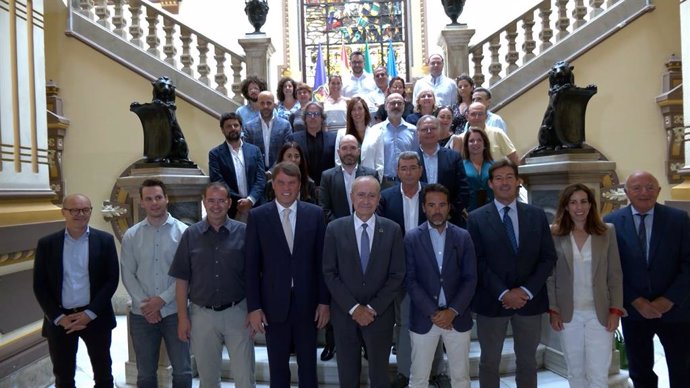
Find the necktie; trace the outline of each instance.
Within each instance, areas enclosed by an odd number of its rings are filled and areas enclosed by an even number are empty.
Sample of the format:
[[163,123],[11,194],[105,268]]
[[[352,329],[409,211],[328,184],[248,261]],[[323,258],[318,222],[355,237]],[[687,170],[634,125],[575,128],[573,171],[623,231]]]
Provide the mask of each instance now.
[[514,251],[516,254],[518,251],[518,245],[514,230],[512,221],[508,214],[511,208],[507,206],[503,208],[504,213],[503,217],[503,221],[506,232],[511,244]]
[[290,252],[292,253],[293,249],[293,233],[292,228],[289,217],[291,209],[287,208],[283,210],[283,216],[281,222],[285,237],[287,241]]
[[647,241],[646,230],[645,219],[647,216],[647,214],[638,214],[640,221],[638,229],[638,238],[642,250],[643,256],[648,263],[647,250]]
[[362,229],[360,243],[360,255],[361,265],[363,273],[365,272],[369,260],[370,252],[370,247],[369,238],[368,234],[366,230],[368,226],[366,223],[362,224]]

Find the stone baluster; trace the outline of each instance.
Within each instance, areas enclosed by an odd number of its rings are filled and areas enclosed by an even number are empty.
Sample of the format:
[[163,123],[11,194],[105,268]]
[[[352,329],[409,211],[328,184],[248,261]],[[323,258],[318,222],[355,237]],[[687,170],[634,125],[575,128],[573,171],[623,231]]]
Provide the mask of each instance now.
[[146,37],[146,41],[149,46],[147,52],[157,58],[160,58],[160,49],[159,51],[160,40],[157,33],[157,25],[159,21],[158,14],[155,8],[151,7],[146,7],[146,20],[148,24],[148,33]]
[[607,0],[607,8],[610,8],[620,0]]
[[480,45],[472,51],[472,61],[474,64],[474,72],[473,79],[477,87],[482,85],[485,81],[485,76],[483,73],[482,64],[483,58],[484,60],[483,49]]
[[125,28],[127,24],[126,18],[124,17],[124,13],[123,8],[126,0],[114,0],[114,14],[112,18],[112,22],[115,28],[114,28],[113,32],[124,39],[128,38],[127,37],[126,30]]
[[130,42],[136,46],[142,48],[143,44],[141,38],[143,34],[143,30],[140,25],[141,5],[141,0],[129,0],[129,10],[131,14],[131,23],[129,28],[129,32],[131,37]]
[[501,79],[500,73],[502,69],[502,65],[499,59],[499,50],[501,46],[500,39],[500,35],[496,34],[490,38],[489,50],[491,54],[491,62],[488,69],[491,76],[489,83],[490,87]]
[[240,105],[244,104],[244,98],[241,93],[241,80],[242,62],[240,58],[232,54],[231,59],[231,68],[233,72],[233,79],[232,88],[233,94],[232,100]]
[[108,0],[97,0],[98,2],[95,8],[95,12],[98,18],[97,23],[102,26],[108,30],[112,28],[109,20],[110,14],[108,7]]
[[215,45],[214,56],[216,63],[216,71],[214,79],[217,85],[216,90],[224,95],[229,95],[225,86],[227,82],[227,77],[225,73],[225,68],[226,54],[224,50],[219,46]]
[[602,12],[603,12],[602,5],[604,1],[605,0],[589,0],[589,5],[591,9],[589,16],[590,21],[591,20]]
[[547,49],[552,46],[551,38],[553,37],[553,31],[550,24],[550,16],[552,12],[551,7],[549,2],[544,2],[540,8],[539,15],[541,19],[541,24],[542,26],[540,34],[539,32],[540,46],[540,52],[543,52]]
[[570,24],[570,20],[567,14],[567,4],[569,0],[555,0],[558,8],[558,18],[556,22],[556,26],[558,30],[556,36],[556,40],[559,41],[564,38],[569,34],[568,30],[567,30]]
[[197,36],[197,48],[199,52],[199,63],[197,67],[197,70],[199,74],[199,81],[203,83],[208,86],[210,84],[208,76],[210,69],[207,63],[207,54],[209,50],[208,43],[201,37]]
[[523,55],[523,59],[522,63],[524,64],[528,62],[535,57],[534,51],[536,47],[536,42],[533,37],[533,27],[535,24],[534,17],[534,13],[528,13],[522,21],[522,27],[524,31],[524,40],[522,46]]
[[517,22],[515,21],[509,25],[506,29],[506,34],[507,46],[508,50],[506,56],[505,54],[505,59],[508,65],[506,70],[506,74],[510,74],[518,68],[517,62],[519,58],[519,53],[516,48],[517,28]]
[[79,0],[79,12],[86,17],[92,20],[94,20],[95,16],[93,12],[94,3],[93,0]]
[[572,15],[575,20],[573,24],[573,30],[577,29],[581,26],[586,23],[585,19],[584,19],[587,14],[587,8],[584,4],[584,0],[575,0],[575,6],[572,12]]
[[182,43],[182,53],[180,57],[180,60],[183,66],[182,65],[181,71],[193,77],[193,70],[191,66],[193,65],[194,61],[193,57],[191,53],[190,45],[192,40],[191,35],[191,31],[188,27],[180,26],[180,40]]
[[165,57],[164,61],[172,66],[176,68],[177,67],[175,56],[177,51],[174,45],[175,20],[167,17],[163,17],[163,30],[165,34],[165,43],[163,47],[163,51],[166,57]]

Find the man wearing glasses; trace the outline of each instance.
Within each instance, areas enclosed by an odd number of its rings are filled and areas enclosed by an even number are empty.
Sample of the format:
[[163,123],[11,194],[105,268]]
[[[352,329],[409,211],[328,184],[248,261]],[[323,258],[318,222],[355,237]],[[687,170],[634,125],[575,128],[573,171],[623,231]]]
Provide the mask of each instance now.
[[372,117],[374,116],[380,106],[384,104],[388,87],[389,78],[385,67],[379,66],[374,71],[374,79],[376,87],[373,91],[369,92],[366,98]]
[[353,51],[350,56],[351,74],[350,78],[343,76],[342,96],[349,98],[357,95],[364,97],[372,91],[376,89],[376,85],[371,74],[364,73],[364,54],[360,51]]
[[95,387],[113,387],[110,351],[112,330],[116,325],[111,299],[118,285],[118,261],[113,236],[107,233],[88,226],[92,210],[90,199],[81,194],[74,194],[64,197],[62,214],[65,219],[65,229],[40,239],[37,245],[34,266],[34,294],[44,313],[42,336],[47,338],[56,387],[75,387],[76,356],[79,337],[86,344],[93,369]]

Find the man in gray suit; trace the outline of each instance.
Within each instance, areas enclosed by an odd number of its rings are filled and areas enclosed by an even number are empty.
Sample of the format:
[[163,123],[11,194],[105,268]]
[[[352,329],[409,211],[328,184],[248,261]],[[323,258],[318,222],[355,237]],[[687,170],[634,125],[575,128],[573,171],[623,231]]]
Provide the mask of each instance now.
[[278,116],[274,115],[275,101],[273,94],[269,91],[262,91],[258,97],[258,104],[260,113],[259,117],[252,120],[245,124],[244,129],[244,141],[259,147],[264,158],[264,165],[267,171],[267,180],[270,175],[270,170],[275,163],[280,150],[285,143],[292,140],[292,127],[288,121]]
[[393,298],[400,292],[405,273],[404,254],[401,229],[397,223],[374,214],[380,198],[380,187],[377,179],[370,176],[356,178],[352,188],[351,197],[355,212],[353,216],[340,218],[328,224],[324,244],[323,264],[324,278],[331,295],[331,311],[338,352],[337,362],[340,388],[358,388],[360,384],[361,363],[360,350],[360,338],[364,340],[368,353],[369,380],[371,388],[389,388],[390,382],[388,374],[389,352],[391,346],[394,320]]

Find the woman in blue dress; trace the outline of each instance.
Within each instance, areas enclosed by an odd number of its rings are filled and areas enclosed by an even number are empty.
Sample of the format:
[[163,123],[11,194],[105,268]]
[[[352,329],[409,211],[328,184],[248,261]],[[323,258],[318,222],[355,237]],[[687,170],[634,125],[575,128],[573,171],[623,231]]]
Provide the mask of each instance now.
[[463,162],[468,183],[470,190],[470,196],[467,211],[469,212],[480,207],[493,200],[494,196],[493,192],[488,185],[489,175],[488,171],[490,167],[494,162],[489,151],[490,147],[489,140],[486,134],[482,130],[477,127],[471,127],[463,135]]

